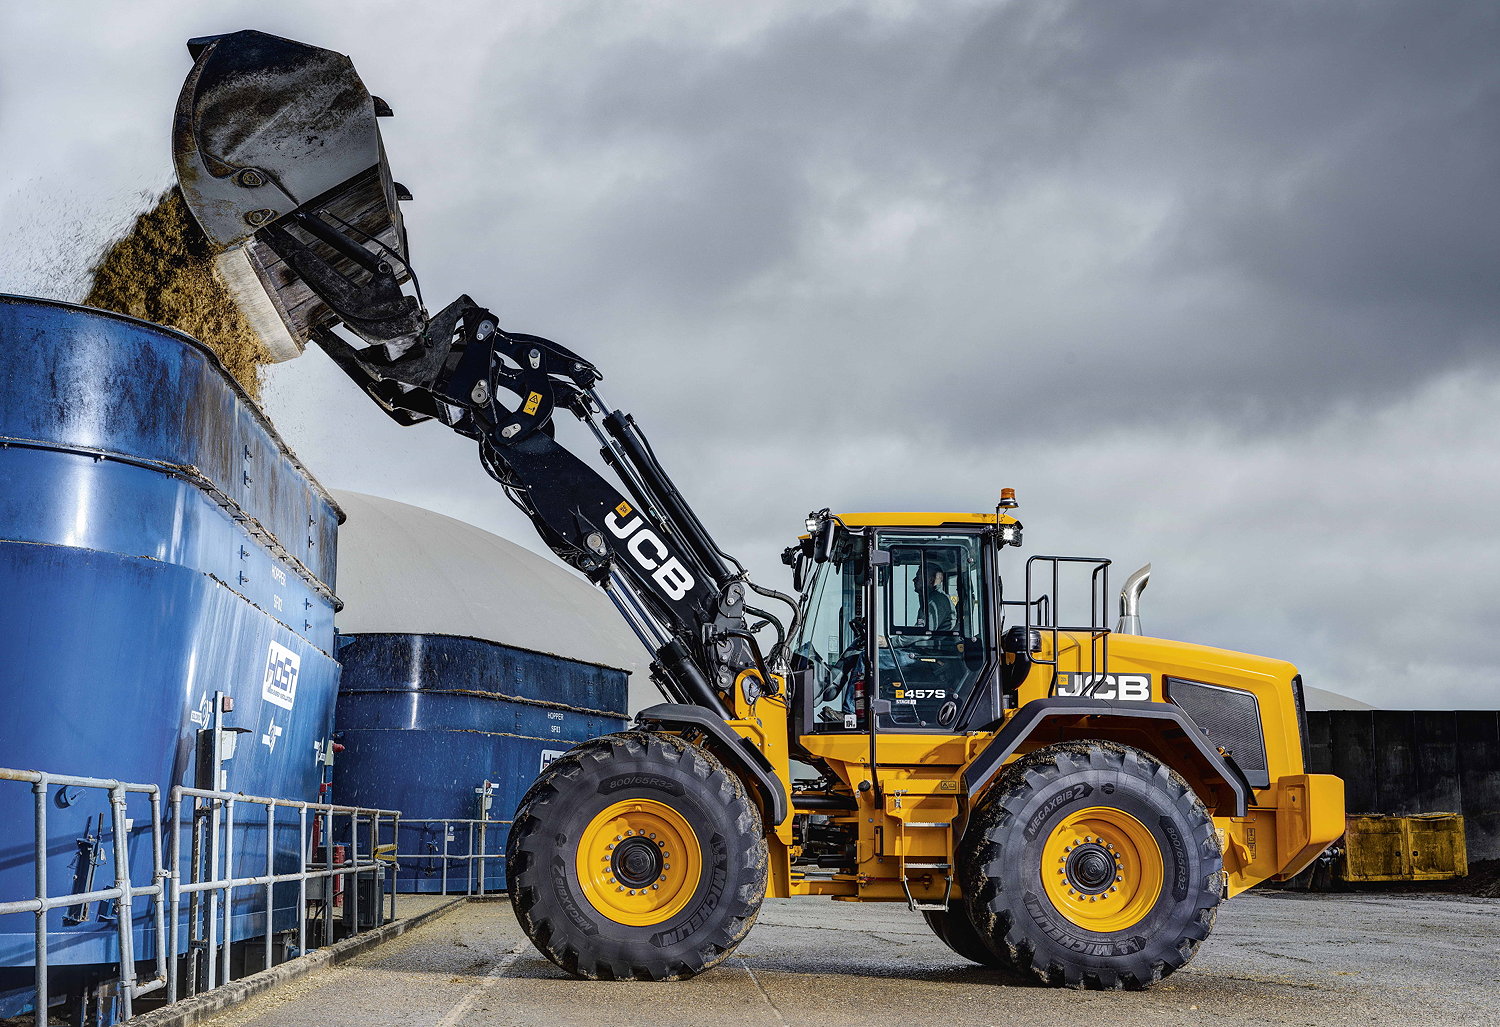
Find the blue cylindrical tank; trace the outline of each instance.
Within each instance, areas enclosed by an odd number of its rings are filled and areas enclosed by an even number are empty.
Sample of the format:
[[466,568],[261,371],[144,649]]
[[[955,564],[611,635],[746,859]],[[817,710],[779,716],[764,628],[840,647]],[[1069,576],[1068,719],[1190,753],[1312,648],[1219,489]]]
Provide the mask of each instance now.
[[[315,748],[329,739],[339,668],[333,656],[334,566],[338,509],[206,347],[183,334],[122,316],[55,302],[0,295],[0,702],[0,766],[159,784],[194,784],[198,732],[209,724],[215,692],[234,700],[224,725],[245,729],[224,777],[230,791],[315,800],[323,774]],[[86,790],[51,796],[47,850],[51,892],[63,894],[87,874],[86,838],[97,836],[102,862],[92,869],[100,887],[112,883],[105,793]],[[32,793],[26,785],[0,783],[0,898],[32,896]],[[108,910],[100,908],[77,924],[58,910],[49,918],[53,967],[107,963],[119,958]],[[29,996],[32,916],[0,916],[0,1016],[13,1015]],[[264,827],[242,806],[241,865],[248,870],[264,861]],[[145,803],[132,799],[132,864],[142,869],[149,858]],[[236,902],[235,938],[260,932],[265,922],[246,898]],[[140,957],[155,953],[146,899],[134,905]],[[296,832],[277,831],[277,870],[297,864]],[[295,924],[295,909],[278,901],[277,929]]]
[[[342,636],[338,655],[344,667],[336,714],[337,740],[345,747],[335,761],[334,788],[338,802],[401,810],[407,819],[474,819],[479,817],[479,790],[487,780],[493,785],[490,818],[497,823],[486,832],[485,890],[504,888],[504,845],[518,801],[545,764],[580,741],[625,727],[627,672],[474,638],[431,634],[361,634]],[[435,893],[443,889],[444,830],[438,825],[402,823],[397,890]],[[453,859],[447,864],[447,891],[464,892],[469,871],[465,861]],[[468,850],[468,828],[457,827],[447,845],[453,854]]]

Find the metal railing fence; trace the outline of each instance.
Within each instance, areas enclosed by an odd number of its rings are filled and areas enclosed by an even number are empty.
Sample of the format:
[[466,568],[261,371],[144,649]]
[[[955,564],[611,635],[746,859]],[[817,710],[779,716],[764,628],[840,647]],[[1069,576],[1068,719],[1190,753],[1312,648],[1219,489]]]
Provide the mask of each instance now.
[[[30,783],[35,797],[33,823],[34,896],[0,903],[0,915],[34,913],[36,920],[34,942],[36,1024],[46,1023],[49,1006],[49,911],[68,906],[114,901],[120,972],[115,980],[123,1019],[131,1018],[137,997],[165,988],[168,1002],[182,997],[178,963],[185,915],[192,943],[201,941],[206,957],[203,989],[191,980],[189,994],[217,987],[232,979],[231,950],[236,889],[264,889],[264,967],[272,966],[276,884],[297,883],[297,952],[306,952],[308,899],[321,899],[323,945],[334,941],[335,879],[352,880],[353,887],[344,887],[345,923],[360,931],[359,884],[362,875],[380,883],[389,871],[394,886],[396,842],[400,824],[399,811],[280,799],[177,786],[170,791],[170,816],[163,818],[160,788],[156,785],[0,768],[0,781]],[[114,886],[53,896],[48,878],[49,798],[53,788],[102,789],[110,794]],[[136,833],[149,829],[151,843],[150,884],[133,884],[129,847],[133,827],[126,816],[126,795],[144,794],[150,803],[149,825],[134,827]],[[149,897],[155,944],[154,976],[138,981],[133,899]],[[263,872],[235,875],[235,831],[265,828]],[[276,874],[278,810],[293,810],[297,831],[297,869]],[[261,812],[251,820],[236,813],[247,804]],[[395,888],[390,887],[389,917],[396,917]],[[171,830],[170,857],[165,854],[163,827]],[[380,898],[377,905],[371,926],[378,925]],[[310,896],[310,881],[319,893]],[[189,839],[185,862],[184,835]]]
[[[31,782],[34,795],[33,833],[35,868],[35,895],[30,899],[0,903],[0,915],[33,912],[36,919],[34,947],[37,1023],[46,1023],[48,1004],[48,941],[47,916],[51,909],[111,900],[117,903],[115,922],[120,958],[119,992],[123,1016],[131,1017],[135,998],[165,986],[171,961],[163,952],[160,943],[156,947],[156,975],[144,983],[137,982],[132,908],[135,897],[150,896],[156,937],[162,937],[165,917],[161,804],[158,786],[103,779],[0,768],[0,781]],[[115,886],[57,896],[49,895],[47,855],[49,793],[53,786],[107,790],[111,809],[111,828]],[[146,793],[151,809],[152,884],[138,887],[132,884],[129,854],[129,832],[125,815],[127,793]]]
[[[403,860],[441,860],[441,895],[448,895],[449,867],[452,862],[458,861],[466,863],[466,885],[464,894],[470,896],[486,896],[486,863],[490,860],[504,860],[503,852],[488,852],[488,836],[491,829],[510,826],[511,820],[449,818],[401,818],[400,827],[410,835],[420,825],[436,825],[442,835],[442,850],[427,849],[415,851],[404,851],[398,846],[395,854],[398,864]],[[460,853],[452,852],[451,845],[455,826],[463,826],[467,833],[467,851]],[[477,825],[478,848],[474,845]]]
[[[333,878],[353,876],[354,887],[343,888],[349,914],[345,920],[359,930],[359,875],[367,874],[378,880],[393,863],[392,853],[401,818],[398,811],[252,796],[176,785],[171,792],[172,843],[169,898],[170,952],[179,952],[183,897],[187,895],[189,932],[204,931],[204,936],[190,938],[206,951],[204,988],[190,987],[187,994],[213,989],[233,979],[231,957],[234,888],[264,889],[263,968],[273,966],[274,886],[285,883],[298,884],[297,952],[305,952],[309,882],[321,882],[323,945],[333,943]],[[254,827],[264,826],[265,839],[263,873],[234,877],[236,809],[251,804],[264,810],[264,820],[253,820]],[[275,873],[276,809],[295,810],[299,859],[298,870]],[[169,967],[167,985],[168,1001],[177,1001],[180,989],[174,960]],[[346,818],[348,853],[341,858],[336,838],[339,818]],[[183,829],[190,837],[188,884],[183,881]],[[391,919],[395,917],[395,888],[389,889]],[[389,826],[390,846],[382,842],[382,826]],[[360,834],[367,832],[367,847],[360,853]],[[320,841],[324,858],[316,858]],[[308,836],[310,818],[315,836]]]

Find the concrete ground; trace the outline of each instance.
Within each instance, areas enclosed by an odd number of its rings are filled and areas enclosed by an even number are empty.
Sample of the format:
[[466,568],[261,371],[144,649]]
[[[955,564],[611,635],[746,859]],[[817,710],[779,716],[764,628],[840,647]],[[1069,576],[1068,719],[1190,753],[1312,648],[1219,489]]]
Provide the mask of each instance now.
[[1310,895],[1267,892],[1243,895],[1222,907],[1215,932],[1193,963],[1144,994],[1071,992],[1035,987],[965,962],[930,934],[919,916],[900,906],[847,904],[815,899],[767,901],[758,923],[737,954],[717,969],[688,982],[664,984],[582,982],[568,977],[528,945],[505,902],[470,903],[350,961],[302,976],[208,1022],[218,1027],[378,1027],[382,1025],[595,1027],[613,1023],[671,1025],[981,1025],[1176,1024],[1423,1025],[1500,1025],[1500,900],[1434,895]]

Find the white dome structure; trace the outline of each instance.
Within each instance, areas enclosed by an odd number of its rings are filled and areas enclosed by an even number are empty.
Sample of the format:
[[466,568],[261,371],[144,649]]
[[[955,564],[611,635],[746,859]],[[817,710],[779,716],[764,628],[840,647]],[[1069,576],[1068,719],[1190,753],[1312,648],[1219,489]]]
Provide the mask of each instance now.
[[1316,711],[1375,710],[1375,706],[1333,691],[1309,686],[1304,686],[1304,697],[1307,710]]
[[348,516],[338,535],[337,592],[346,605],[336,619],[341,633],[443,634],[480,638],[510,646],[631,672],[630,711],[662,701],[645,673],[650,658],[603,591],[570,570],[491,532],[424,508],[356,492],[336,491],[333,496]]

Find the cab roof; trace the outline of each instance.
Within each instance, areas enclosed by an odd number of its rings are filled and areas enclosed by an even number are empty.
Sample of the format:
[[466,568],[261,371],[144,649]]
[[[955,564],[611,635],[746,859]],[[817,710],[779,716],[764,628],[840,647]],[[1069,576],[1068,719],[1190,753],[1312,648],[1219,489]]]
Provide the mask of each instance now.
[[998,518],[994,513],[946,512],[858,512],[838,514],[839,518],[849,527],[909,527],[916,528],[1007,524],[1016,523],[1016,519],[1007,514]]

